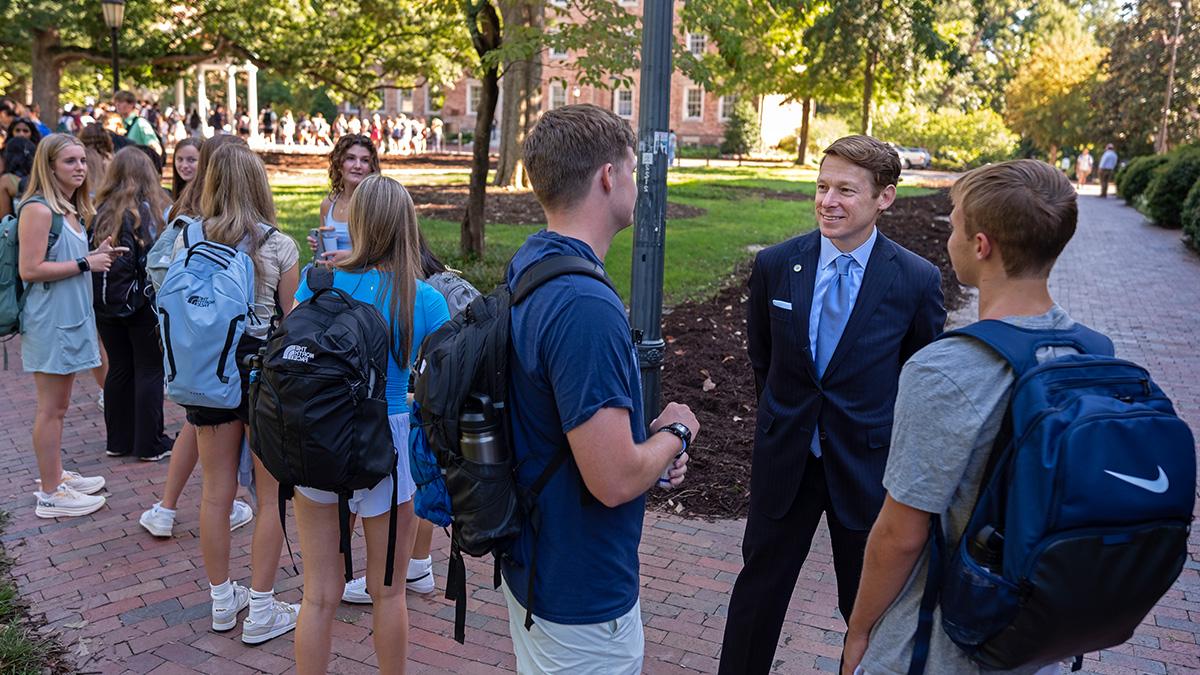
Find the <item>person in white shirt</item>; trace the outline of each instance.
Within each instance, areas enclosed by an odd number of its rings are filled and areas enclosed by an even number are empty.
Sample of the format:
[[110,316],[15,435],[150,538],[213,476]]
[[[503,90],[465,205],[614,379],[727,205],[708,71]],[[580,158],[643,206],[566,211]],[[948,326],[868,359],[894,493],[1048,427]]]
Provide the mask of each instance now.
[[1087,183],[1093,168],[1093,159],[1089,150],[1085,148],[1078,157],[1076,161],[1076,173],[1078,185],[1083,186]]

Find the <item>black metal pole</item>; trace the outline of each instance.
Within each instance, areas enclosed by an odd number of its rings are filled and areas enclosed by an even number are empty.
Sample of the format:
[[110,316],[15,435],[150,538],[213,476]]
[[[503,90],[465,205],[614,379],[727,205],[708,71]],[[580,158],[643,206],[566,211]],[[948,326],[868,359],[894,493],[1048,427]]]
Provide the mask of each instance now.
[[112,56],[113,84],[113,94],[120,90],[119,60],[118,53],[118,27],[111,27],[111,34]]
[[636,333],[642,337],[637,349],[642,378],[644,416],[647,424],[660,412],[661,384],[661,366],[665,349],[661,328],[665,230],[667,195],[666,183],[672,62],[673,0],[647,0],[644,4],[637,162],[638,198],[635,214],[635,226],[631,283],[631,324]]

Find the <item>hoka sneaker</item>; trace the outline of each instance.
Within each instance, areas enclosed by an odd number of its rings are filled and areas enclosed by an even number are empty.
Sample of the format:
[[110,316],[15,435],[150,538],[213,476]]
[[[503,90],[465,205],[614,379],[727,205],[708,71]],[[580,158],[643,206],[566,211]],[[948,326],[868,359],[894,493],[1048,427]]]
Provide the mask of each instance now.
[[37,498],[36,515],[43,518],[52,518],[81,516],[90,514],[100,509],[106,502],[106,498],[102,496],[95,496],[82,494],[65,483],[59,485],[56,491],[50,495],[43,492],[34,493]]
[[[91,477],[86,477],[82,476],[77,472],[64,470],[62,475],[61,482],[71,488],[75,491],[85,495],[91,495],[96,493],[103,489],[106,483],[105,479],[99,476]],[[35,482],[40,486],[42,481],[36,478]]]
[[297,624],[300,605],[285,603],[276,600],[272,601],[272,612],[268,620],[261,622],[252,622],[250,615],[243,621],[242,642],[246,644],[260,644],[293,630]]
[[139,520],[139,524],[154,536],[171,538],[175,516],[175,512],[161,507],[161,503],[157,503],[142,514]]
[[230,530],[233,531],[249,523],[253,519],[254,515],[252,508],[244,501],[235,499],[233,503],[230,515]]

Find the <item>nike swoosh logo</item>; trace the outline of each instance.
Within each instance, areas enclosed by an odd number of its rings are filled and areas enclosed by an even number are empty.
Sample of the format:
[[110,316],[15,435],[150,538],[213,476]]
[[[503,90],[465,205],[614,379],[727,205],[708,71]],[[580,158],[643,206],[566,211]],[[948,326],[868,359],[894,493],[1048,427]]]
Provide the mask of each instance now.
[[1115,472],[1109,470],[1105,470],[1106,473],[1118,479],[1150,492],[1160,494],[1165,493],[1169,486],[1168,478],[1161,466],[1158,466],[1158,475],[1157,479],[1153,480],[1131,476]]

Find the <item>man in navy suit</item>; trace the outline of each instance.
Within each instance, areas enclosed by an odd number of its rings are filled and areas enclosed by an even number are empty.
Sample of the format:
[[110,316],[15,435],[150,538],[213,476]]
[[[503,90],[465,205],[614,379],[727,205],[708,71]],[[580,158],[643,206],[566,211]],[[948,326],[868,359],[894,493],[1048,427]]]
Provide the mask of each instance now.
[[822,513],[828,521],[838,586],[838,606],[844,620],[850,617],[862,568],[867,535],[884,501],[882,478],[887,459],[898,378],[902,364],[941,332],[946,318],[938,268],[883,236],[875,227],[876,218],[894,202],[901,164],[889,146],[869,136],[850,136],[838,140],[825,151],[817,181],[815,208],[818,230],[765,249],[757,255],[749,282],[748,347],[759,397],[752,467],[750,509],[743,541],[744,567],[735,584],[727,617],[720,671],[729,674],[768,673],[792,593]]

